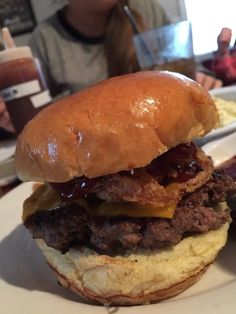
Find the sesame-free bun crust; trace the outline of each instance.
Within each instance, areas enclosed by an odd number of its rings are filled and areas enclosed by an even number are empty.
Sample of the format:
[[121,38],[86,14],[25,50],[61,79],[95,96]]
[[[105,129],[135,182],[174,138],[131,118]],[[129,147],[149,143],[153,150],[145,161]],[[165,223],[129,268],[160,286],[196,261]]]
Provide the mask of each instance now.
[[140,251],[122,256],[121,255],[113,257],[99,254],[88,248],[84,247],[78,250],[74,249],[70,249],[67,253],[63,255],[58,251],[47,246],[43,240],[36,240],[46,258],[49,264],[54,271],[60,283],[64,286],[69,288],[83,297],[107,305],[111,304],[118,305],[127,305],[142,304],[157,301],[171,297],[180,293],[196,282],[215,259],[221,248],[225,245],[227,237],[228,223],[220,228],[209,232],[205,234],[188,237],[172,248],[153,251]]
[[217,122],[217,112],[213,101],[208,93],[197,83],[179,74],[164,72],[149,71],[111,78],[85,90],[63,99],[48,107],[42,111],[27,124],[18,140],[16,151],[16,171],[21,180],[63,182],[79,176],[93,177],[144,166],[148,164],[155,158],[172,147],[184,142],[188,142],[209,132]]

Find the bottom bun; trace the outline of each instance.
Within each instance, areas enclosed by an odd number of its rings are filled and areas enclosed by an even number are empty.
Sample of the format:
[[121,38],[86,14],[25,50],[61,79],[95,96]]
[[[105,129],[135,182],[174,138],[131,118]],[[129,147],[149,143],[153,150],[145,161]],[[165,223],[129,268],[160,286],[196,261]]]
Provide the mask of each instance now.
[[58,251],[47,246],[43,240],[36,240],[46,258],[62,285],[69,288],[83,297],[87,299],[94,300],[105,305],[131,305],[144,304],[168,298],[177,295],[196,282],[214,260],[221,248],[225,245],[227,239],[228,223],[220,228],[201,235],[187,237],[174,247],[167,249],[151,251],[152,250],[140,250],[134,253],[128,253],[124,255],[113,256],[101,255],[94,251],[85,247],[78,249],[70,249],[67,253],[63,255]]

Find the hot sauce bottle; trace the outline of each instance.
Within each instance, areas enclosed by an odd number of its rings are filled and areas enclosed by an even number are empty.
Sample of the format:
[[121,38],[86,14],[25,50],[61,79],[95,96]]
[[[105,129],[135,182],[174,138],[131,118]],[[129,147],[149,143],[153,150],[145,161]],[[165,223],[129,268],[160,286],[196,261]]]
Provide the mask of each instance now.
[[12,44],[10,44],[11,47],[0,52],[0,97],[2,97],[5,103],[15,129],[17,135],[21,132],[26,123],[34,117],[38,112],[51,103],[51,99],[49,91],[47,88],[40,64],[38,59],[34,58],[30,47],[16,47]]

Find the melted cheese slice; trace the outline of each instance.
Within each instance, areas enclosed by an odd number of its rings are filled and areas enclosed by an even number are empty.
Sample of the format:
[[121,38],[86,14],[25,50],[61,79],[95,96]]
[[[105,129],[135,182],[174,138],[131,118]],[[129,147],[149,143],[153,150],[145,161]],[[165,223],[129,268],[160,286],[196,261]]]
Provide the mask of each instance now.
[[172,218],[174,214],[176,206],[175,204],[167,206],[168,207],[162,207],[146,205],[142,205],[137,203],[123,202],[103,202],[93,211],[97,215],[114,216],[118,216],[141,217],[155,217],[168,218]]
[[64,202],[62,201],[60,196],[59,195],[50,185],[46,184],[42,184],[35,190],[31,196],[24,201],[23,208],[22,220],[24,221],[29,217],[35,213],[39,211],[48,211],[57,209],[57,208],[65,206],[73,203],[77,203],[77,204],[85,209],[85,210],[89,211],[88,203],[85,199],[81,199],[76,201],[70,201]]
[[36,190],[29,198],[25,200],[23,207],[23,213],[22,217],[23,221],[38,211],[46,211],[53,210],[60,207],[65,206],[72,203],[76,203],[83,208],[92,215],[99,216],[118,216],[141,217],[151,217],[172,218],[174,214],[176,207],[177,203],[171,204],[165,207],[145,205],[137,204],[139,203],[123,202],[110,202],[104,201],[100,202],[99,201],[97,205],[93,204],[89,204],[87,200],[83,198],[79,200],[70,202],[62,202],[62,201],[58,193],[47,184],[44,184],[39,187]]
[[27,217],[31,216],[32,215],[38,211],[42,211],[56,208],[62,205],[62,202],[60,196],[49,186],[51,185],[43,184],[38,187],[33,193],[30,197],[25,200],[23,206],[23,211],[22,220],[25,221]]

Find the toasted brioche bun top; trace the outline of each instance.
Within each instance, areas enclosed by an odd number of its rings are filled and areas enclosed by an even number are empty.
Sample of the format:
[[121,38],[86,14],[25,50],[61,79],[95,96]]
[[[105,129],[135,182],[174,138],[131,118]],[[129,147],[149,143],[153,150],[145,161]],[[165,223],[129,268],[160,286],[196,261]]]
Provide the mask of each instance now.
[[217,121],[217,111],[213,101],[208,93],[197,83],[179,74],[167,72],[148,71],[116,77],[101,82],[83,91],[63,99],[44,109],[29,122],[18,139],[15,160],[16,171],[21,180],[27,180],[57,182],[64,182],[79,176],[94,177],[145,166],[155,158],[171,148],[181,143],[188,142],[209,132],[215,125]]

